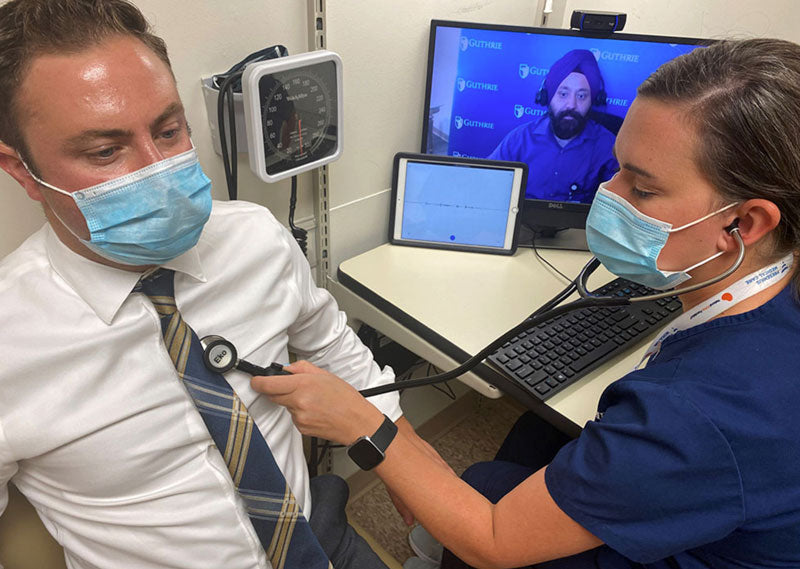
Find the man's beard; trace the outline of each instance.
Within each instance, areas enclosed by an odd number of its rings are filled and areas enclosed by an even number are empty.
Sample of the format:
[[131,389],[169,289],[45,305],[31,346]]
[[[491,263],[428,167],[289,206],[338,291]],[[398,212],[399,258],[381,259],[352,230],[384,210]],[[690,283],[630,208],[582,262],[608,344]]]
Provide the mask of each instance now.
[[574,110],[568,110],[555,114],[549,109],[550,122],[555,136],[561,139],[572,139],[581,133],[585,127],[587,121],[587,117]]

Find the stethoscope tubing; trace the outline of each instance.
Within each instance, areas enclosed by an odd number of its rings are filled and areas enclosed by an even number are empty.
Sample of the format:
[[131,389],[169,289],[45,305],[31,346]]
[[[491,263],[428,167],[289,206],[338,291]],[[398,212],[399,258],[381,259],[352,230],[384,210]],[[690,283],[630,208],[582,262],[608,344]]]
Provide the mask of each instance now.
[[[454,379],[470,371],[508,341],[524,331],[552,319],[572,311],[590,307],[615,307],[670,297],[698,290],[716,283],[730,276],[741,266],[745,255],[745,246],[738,228],[734,226],[730,230],[739,247],[737,258],[728,269],[719,275],[705,281],[679,289],[631,298],[615,296],[594,296],[588,290],[586,284],[589,277],[601,264],[595,256],[584,266],[577,277],[562,291],[530,316],[487,345],[477,353],[452,370],[431,376],[378,386],[358,391],[363,397],[371,397],[395,391],[436,384]],[[238,358],[233,344],[219,336],[206,336],[201,341],[205,349],[204,360],[208,368],[219,373],[225,373],[234,367],[251,375],[290,375],[280,364],[274,363],[267,369]],[[215,366],[209,355],[210,348],[222,345],[231,349],[232,359],[226,366]],[[566,304],[559,304],[576,289],[580,298]]]

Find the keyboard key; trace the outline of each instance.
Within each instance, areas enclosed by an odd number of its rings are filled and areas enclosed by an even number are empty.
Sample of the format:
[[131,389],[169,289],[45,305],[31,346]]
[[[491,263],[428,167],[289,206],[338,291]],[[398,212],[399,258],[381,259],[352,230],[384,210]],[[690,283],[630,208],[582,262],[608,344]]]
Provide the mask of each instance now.
[[549,392],[550,391],[550,387],[543,383],[536,386],[535,389],[537,392],[543,395]]
[[510,359],[509,357],[504,354],[498,354],[495,359],[500,363],[503,364],[507,363]]
[[544,382],[551,387],[557,387],[559,384],[557,380],[553,378],[549,378]]
[[562,383],[566,382],[568,378],[562,371],[554,376],[554,378],[557,382]]
[[520,378],[520,379],[524,379],[533,373],[534,373],[534,369],[527,365],[525,365],[520,368],[514,372],[516,376]]
[[505,365],[506,368],[512,371],[516,371],[518,369],[523,366],[523,363],[518,361],[519,360],[513,360],[506,364]]
[[533,375],[529,376],[525,379],[525,383],[529,385],[529,386],[533,386],[545,380],[549,375],[542,371],[536,371]]
[[518,360],[524,363],[525,364],[529,363],[531,360],[531,358],[526,354],[524,354],[519,356]]
[[621,310],[613,314],[611,318],[616,322],[617,322],[624,319],[628,316],[628,312],[624,311]]
[[590,352],[573,362],[570,366],[577,372],[578,372],[587,367],[596,361],[616,348],[616,344],[604,344],[600,347]]

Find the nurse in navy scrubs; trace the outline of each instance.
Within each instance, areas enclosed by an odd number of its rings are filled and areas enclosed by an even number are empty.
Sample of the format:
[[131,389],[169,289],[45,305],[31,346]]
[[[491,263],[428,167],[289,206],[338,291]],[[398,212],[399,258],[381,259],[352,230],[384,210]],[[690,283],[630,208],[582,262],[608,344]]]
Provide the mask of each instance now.
[[[525,414],[504,447],[502,459],[468,469],[468,485],[401,434],[395,436],[375,471],[424,527],[450,551],[442,565],[462,561],[474,567],[517,567],[547,563],[547,567],[714,569],[800,567],[800,430],[796,425],[800,386],[800,310],[796,256],[800,244],[800,45],[777,40],[719,42],[668,62],[641,86],[614,145],[621,170],[598,191],[588,222],[589,246],[610,270],[652,286],[679,288],[717,276],[733,263],[739,248],[731,227],[737,223],[746,251],[743,264],[733,275],[715,284],[680,297],[685,313],[653,348],[641,366],[608,387],[600,401],[596,420],[589,421],[578,438],[539,445],[547,428]],[[253,379],[253,385],[289,409],[301,431],[345,444],[375,432],[384,419],[379,411],[342,380],[302,362],[290,366],[295,376]]]

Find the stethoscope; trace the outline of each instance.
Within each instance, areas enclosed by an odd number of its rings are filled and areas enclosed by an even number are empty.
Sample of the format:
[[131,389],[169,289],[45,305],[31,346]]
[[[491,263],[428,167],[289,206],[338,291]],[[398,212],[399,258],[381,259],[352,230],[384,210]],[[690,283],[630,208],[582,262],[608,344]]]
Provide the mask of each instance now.
[[[435,384],[451,380],[473,369],[487,357],[508,341],[523,331],[568,312],[589,307],[608,307],[623,306],[685,294],[714,284],[733,274],[743,263],[745,252],[745,246],[739,230],[738,219],[725,228],[735,239],[739,248],[737,258],[723,273],[705,281],[679,289],[630,298],[614,296],[594,296],[588,291],[586,284],[589,277],[600,265],[600,261],[594,257],[583,267],[578,276],[563,290],[519,324],[505,333],[458,366],[450,371],[427,377],[360,390],[361,396],[370,397],[389,392]],[[200,340],[204,348],[204,363],[209,370],[223,374],[235,368],[251,375],[267,376],[276,375],[291,375],[278,363],[272,363],[267,369],[238,358],[237,351],[231,342],[219,336],[206,336]],[[559,305],[576,290],[581,297],[565,305]]]

